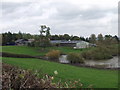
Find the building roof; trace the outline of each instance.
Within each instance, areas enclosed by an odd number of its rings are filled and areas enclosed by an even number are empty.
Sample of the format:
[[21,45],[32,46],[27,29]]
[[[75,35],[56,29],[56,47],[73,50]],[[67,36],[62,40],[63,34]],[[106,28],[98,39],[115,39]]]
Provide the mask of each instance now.
[[17,43],[28,42],[28,40],[26,39],[19,39],[14,42]]
[[71,43],[75,44],[76,43],[81,43],[86,41],[79,41],[81,40],[76,41],[72,41],[60,40],[52,40],[49,42],[54,43]]

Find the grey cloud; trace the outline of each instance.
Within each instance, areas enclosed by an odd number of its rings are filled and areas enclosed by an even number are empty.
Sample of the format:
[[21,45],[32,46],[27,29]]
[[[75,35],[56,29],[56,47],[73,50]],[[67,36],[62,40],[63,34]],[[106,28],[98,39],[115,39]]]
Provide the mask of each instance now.
[[[104,33],[102,34],[109,33],[109,32],[114,34],[114,31],[112,31],[113,27],[117,27],[114,25],[116,24],[115,21],[110,21],[110,26],[101,22],[99,22],[99,19],[106,18],[110,18],[105,15],[110,14],[108,13],[117,14],[117,9],[115,8],[108,8],[102,9],[99,7],[93,7],[90,9],[83,10],[78,6],[68,2],[62,2],[52,1],[54,2],[46,3],[45,4],[40,2],[38,3],[27,3],[3,3],[3,8],[2,6],[4,16],[3,17],[5,25],[4,31],[10,30],[12,27],[12,31],[15,32],[20,30],[23,32],[38,33],[39,33],[39,25],[44,24],[45,24],[51,27],[51,30],[52,34],[62,34],[67,33],[75,35],[87,36],[91,34],[92,33],[98,34],[99,33]],[[49,15],[45,17],[45,13]],[[55,10],[55,12],[52,11]],[[11,24],[11,26],[8,25]],[[50,14],[51,13],[53,14]]]
[[17,8],[23,7],[31,3],[29,2],[21,3],[9,2],[2,2],[2,6],[3,14],[8,14],[14,12],[16,9],[17,11]]

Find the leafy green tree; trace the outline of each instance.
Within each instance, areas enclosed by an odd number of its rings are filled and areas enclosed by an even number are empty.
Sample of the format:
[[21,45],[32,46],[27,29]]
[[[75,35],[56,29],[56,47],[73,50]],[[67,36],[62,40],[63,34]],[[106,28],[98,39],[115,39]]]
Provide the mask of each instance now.
[[45,30],[43,30],[47,28],[46,25],[41,25],[40,28],[41,26],[40,32],[40,36],[43,36],[43,33],[45,33]]
[[64,40],[64,39],[63,35],[59,35],[58,38],[58,40]]
[[24,38],[23,37],[22,32],[21,34],[21,30],[20,32],[19,30],[17,38],[20,39]]
[[46,37],[49,38],[50,38],[51,34],[50,36],[50,27],[47,27],[46,33]]
[[97,44],[103,44],[103,42],[104,38],[102,34],[98,34],[97,40],[98,38],[97,42],[98,40]]
[[68,34],[64,34],[63,36],[64,40],[70,40],[70,36]]
[[[39,46],[44,48],[50,46],[50,40],[49,42],[50,34],[50,28],[45,25],[41,25],[40,35]],[[45,33],[47,35],[42,34]]]
[[105,37],[104,44],[106,45],[110,45],[111,44],[112,36],[110,35],[105,35],[104,39]]
[[89,38],[88,37],[84,40],[87,42],[89,42]]
[[111,44],[118,44],[118,41],[116,37],[112,37]]
[[116,35],[112,37],[116,40],[117,44],[119,41],[119,39]]
[[51,40],[60,40],[61,37],[57,35],[52,35],[51,38]]
[[13,33],[9,32],[7,34],[7,42],[10,43],[12,42],[12,34]]
[[91,43],[95,44],[96,42],[96,35],[95,34],[91,34],[90,38],[89,39],[90,43]]
[[71,36],[71,40],[79,40],[81,39],[77,36],[73,36],[72,38]]
[[80,37],[80,40],[85,41],[87,40],[83,37]]

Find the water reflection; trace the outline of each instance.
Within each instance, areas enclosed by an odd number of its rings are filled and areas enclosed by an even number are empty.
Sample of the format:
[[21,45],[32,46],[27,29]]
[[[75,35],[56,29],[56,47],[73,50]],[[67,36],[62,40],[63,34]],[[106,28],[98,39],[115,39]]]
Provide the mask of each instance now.
[[103,66],[107,68],[119,68],[120,66],[119,67],[118,62],[119,60],[117,56],[115,57],[111,58],[113,59],[103,60],[96,60],[98,61],[94,60],[85,60],[85,64],[87,65],[94,66],[99,66],[103,67]]
[[[104,60],[85,60],[85,65],[90,66],[100,67],[105,68],[120,68],[120,65],[119,67],[118,62],[119,60],[117,56],[113,57],[112,59]],[[69,63],[69,61],[67,59],[67,55],[61,55],[59,58],[59,62],[62,63]]]
[[67,55],[61,55],[59,58],[59,62],[62,63],[69,63],[69,61],[67,59]]

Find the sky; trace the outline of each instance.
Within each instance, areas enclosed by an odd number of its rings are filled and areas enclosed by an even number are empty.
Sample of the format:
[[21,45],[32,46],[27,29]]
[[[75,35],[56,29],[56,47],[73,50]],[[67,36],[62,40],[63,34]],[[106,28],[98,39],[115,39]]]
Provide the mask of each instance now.
[[45,25],[51,28],[51,34],[67,34],[81,36],[87,37],[91,35],[92,34],[96,34],[96,35],[100,34],[100,33],[104,35],[108,34],[113,35],[118,35],[118,1],[120,0],[1,0],[0,5],[1,8],[0,9],[1,14],[0,15],[0,27],[2,31],[2,32],[6,32],[10,31],[16,33],[20,31],[24,33],[39,34],[40,26],[41,25]]

